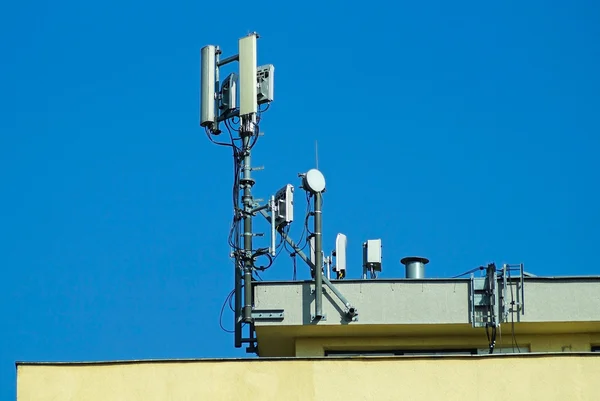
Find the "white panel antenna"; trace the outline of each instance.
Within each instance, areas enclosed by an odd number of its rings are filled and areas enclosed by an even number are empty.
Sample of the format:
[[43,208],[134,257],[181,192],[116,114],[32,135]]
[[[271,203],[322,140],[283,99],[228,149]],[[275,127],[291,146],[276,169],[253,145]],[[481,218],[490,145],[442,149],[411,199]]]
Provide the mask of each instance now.
[[201,49],[201,75],[200,124],[203,127],[210,127],[216,122],[215,105],[215,97],[216,47],[212,45],[208,45]]
[[366,273],[369,272],[371,273],[371,278],[376,278],[376,272],[383,270],[381,266],[382,258],[382,243],[381,239],[376,239],[374,240],[367,240],[363,245],[363,278],[366,278]]
[[333,269],[334,273],[335,271],[338,279],[343,279],[346,275],[346,257],[347,239],[346,235],[339,233],[336,238],[336,247],[334,256],[336,257],[336,263]]
[[293,198],[294,188],[292,184],[288,184],[282,188],[276,193],[275,198],[276,205],[277,211],[275,223],[278,228],[285,226],[293,221]]
[[225,114],[237,107],[237,74],[231,72],[223,82],[221,89],[221,97],[220,101],[219,108],[222,114]]
[[239,40],[239,68],[240,112],[240,116],[242,116],[256,113],[258,108],[257,101],[257,35],[254,33]]
[[274,100],[274,66],[271,64],[258,67],[257,72],[258,98],[257,98],[258,104],[268,103]]

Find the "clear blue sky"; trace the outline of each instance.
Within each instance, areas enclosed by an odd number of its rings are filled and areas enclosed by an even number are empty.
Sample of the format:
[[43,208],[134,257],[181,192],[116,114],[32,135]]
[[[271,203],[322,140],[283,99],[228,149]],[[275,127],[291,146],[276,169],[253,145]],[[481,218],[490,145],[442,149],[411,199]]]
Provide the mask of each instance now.
[[[210,144],[198,125],[199,49],[206,44],[220,44],[226,56],[237,52],[237,39],[251,31],[259,31],[259,62],[276,64],[276,100],[265,116],[253,161],[267,169],[256,173],[255,195],[264,199],[286,183],[298,184],[297,173],[314,167],[314,140],[319,142],[319,166],[329,182],[324,201],[325,249],[331,250],[337,232],[349,235],[349,277],[359,277],[362,241],[371,238],[383,239],[384,265],[382,277],[401,277],[400,257],[416,254],[430,257],[428,276],[451,276],[488,262],[525,262],[527,270],[539,275],[595,274],[600,222],[599,160],[600,60],[600,7],[596,1],[408,2],[214,2],[188,1],[7,2],[0,14],[0,263],[0,400],[14,400],[15,361],[70,361],[157,358],[230,357],[245,355],[217,325],[221,304],[232,286],[232,265],[228,257],[227,237],[231,215],[231,152]],[[282,256],[264,279],[290,279],[293,273],[290,258]],[[304,201],[298,196],[296,217],[300,220]],[[223,324],[232,326],[229,312]],[[299,222],[291,233],[299,235]]]

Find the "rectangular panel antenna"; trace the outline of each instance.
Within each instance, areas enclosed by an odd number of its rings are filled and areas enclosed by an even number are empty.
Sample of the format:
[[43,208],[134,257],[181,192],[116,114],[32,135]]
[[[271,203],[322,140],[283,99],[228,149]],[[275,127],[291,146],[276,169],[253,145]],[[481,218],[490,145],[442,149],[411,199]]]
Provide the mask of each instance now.
[[274,101],[274,67],[271,63],[270,65],[259,66],[257,72],[258,98],[257,97],[258,104],[268,103]]
[[381,271],[382,253],[382,242],[380,238],[375,240],[367,240],[363,245],[363,267],[365,267],[377,271]]
[[257,43],[257,34],[252,34],[239,40],[239,79],[240,101],[240,116],[257,113],[257,102]]
[[288,224],[293,221],[293,196],[294,188],[292,184],[288,184],[278,191],[275,196],[275,200],[277,203],[277,207],[276,226],[279,228]]
[[221,86],[221,99],[219,107],[223,115],[230,111],[235,109],[237,106],[237,74],[231,72],[223,82]]
[[336,264],[332,270],[337,273],[338,279],[343,279],[346,275],[346,257],[347,239],[346,235],[339,233],[336,238],[335,254],[336,258]]
[[216,47],[212,45],[208,45],[201,49],[201,79],[200,120],[200,125],[203,127],[210,127],[216,123],[215,104],[215,78],[216,66],[215,62],[216,58]]

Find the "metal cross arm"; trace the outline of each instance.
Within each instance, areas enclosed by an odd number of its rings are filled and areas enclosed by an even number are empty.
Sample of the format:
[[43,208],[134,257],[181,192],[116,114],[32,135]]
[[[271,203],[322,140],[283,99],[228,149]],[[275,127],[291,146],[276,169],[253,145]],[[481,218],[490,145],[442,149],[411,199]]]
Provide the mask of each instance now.
[[[295,243],[288,235],[280,230],[278,230],[279,233],[284,240],[293,248],[295,253],[310,267],[311,271],[315,271],[315,266],[306,255]],[[257,209],[270,224],[271,222],[271,216],[263,209]]]
[[[344,305],[346,308],[345,312],[347,317],[352,320],[357,320],[358,312],[357,308],[353,306],[343,294],[325,277],[322,278],[324,284],[333,292]],[[298,247],[295,243],[286,233],[279,230],[278,232],[285,241],[293,248],[295,253],[310,267],[313,272],[315,271],[315,266],[302,250]],[[267,220],[267,221],[271,222],[271,218],[267,212],[263,208],[260,212]]]

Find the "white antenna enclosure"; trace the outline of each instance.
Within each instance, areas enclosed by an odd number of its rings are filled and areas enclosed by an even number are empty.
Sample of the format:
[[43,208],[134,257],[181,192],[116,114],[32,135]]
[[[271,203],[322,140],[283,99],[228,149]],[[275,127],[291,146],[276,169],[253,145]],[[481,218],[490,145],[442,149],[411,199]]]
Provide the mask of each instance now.
[[239,40],[239,80],[240,102],[240,116],[256,113],[258,108],[257,101],[257,35],[254,33]]
[[271,102],[274,100],[274,66],[271,64],[258,67],[257,72],[258,98],[257,98],[258,104],[261,104]]
[[216,57],[216,47],[213,45],[209,45],[201,48],[201,79],[200,120],[200,126],[205,127],[212,125],[215,121],[215,89]]
[[277,205],[276,226],[279,228],[288,224],[293,221],[293,198],[294,188],[292,184],[288,184],[279,190],[275,195],[276,207]]
[[340,278],[346,276],[346,256],[347,240],[347,236],[338,232],[336,239],[335,252],[336,260],[336,264],[333,269],[337,274]]
[[324,176],[319,170],[315,169],[310,169],[306,174],[304,178],[304,183],[305,189],[307,189],[313,193],[320,193],[324,191],[326,185]]
[[372,240],[367,240],[363,245],[363,267],[365,267],[377,271],[381,271],[382,253],[382,243],[381,239],[376,239]]
[[224,113],[234,110],[237,106],[237,74],[231,72],[226,78],[223,82],[221,86],[221,99],[219,109]]

